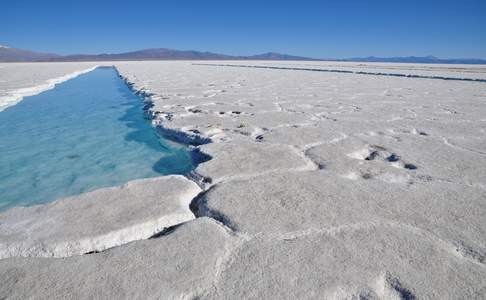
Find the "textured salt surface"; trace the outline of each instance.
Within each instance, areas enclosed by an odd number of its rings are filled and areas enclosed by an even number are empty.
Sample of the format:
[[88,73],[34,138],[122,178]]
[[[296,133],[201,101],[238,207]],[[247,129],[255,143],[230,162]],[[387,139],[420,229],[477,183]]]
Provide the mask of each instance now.
[[201,190],[195,183],[181,176],[176,175],[132,181],[120,187],[108,188],[101,189],[72,198],[62,199],[49,204],[24,208],[22,207],[14,208],[0,214],[0,258],[23,256],[63,257],[98,251],[130,242],[134,240],[146,239],[160,232],[164,229],[193,219],[194,215],[189,209],[190,202]]
[[472,74],[473,78],[467,77],[457,77],[438,75],[429,74],[422,72],[418,72],[423,74],[417,74],[417,72],[412,73],[395,72],[381,69],[375,70],[370,70],[366,71],[361,68],[357,70],[338,68],[333,69],[325,68],[325,66],[291,66],[293,65],[286,66],[256,65],[233,64],[195,63],[194,65],[204,66],[227,67],[240,67],[251,68],[266,69],[283,70],[306,71],[320,72],[339,73],[362,75],[380,76],[397,77],[401,77],[417,79],[433,79],[442,80],[465,81],[486,83],[486,79],[478,78],[474,78],[474,76],[475,75],[483,76],[482,71],[478,74]]
[[[152,97],[151,114],[161,133],[197,144],[210,138],[214,143],[199,147],[213,158],[196,168],[207,189],[192,200],[191,209],[199,217],[156,239],[136,242],[99,253],[62,259],[12,258],[0,260],[0,274],[4,283],[0,295],[20,298],[30,296],[89,298],[93,297],[190,298],[214,299],[241,298],[251,299],[272,298],[284,299],[307,298],[348,299],[483,299],[486,292],[486,225],[485,180],[486,154],[485,83],[367,76],[352,74],[287,70],[198,66],[188,62],[117,62],[116,66],[133,88]],[[443,75],[451,72],[478,73],[476,68],[452,71],[442,66],[398,65],[386,64],[396,72]],[[383,68],[385,64],[346,64],[350,69]],[[285,63],[291,65],[304,64],[300,62]]]
[[19,258],[0,260],[0,276],[2,280],[0,287],[0,296],[16,299],[36,298],[43,299],[61,298],[84,299],[193,299],[212,287],[217,272],[215,268],[226,253],[226,245],[230,235],[213,220],[204,218],[183,225],[170,235],[129,244],[123,247],[118,247],[104,252],[62,259],[28,258]]
[[[289,67],[312,68],[343,71],[371,73],[392,74],[431,77],[465,78],[472,79],[486,80],[486,65],[463,65],[457,64],[453,65],[447,64],[419,64],[401,63],[397,64],[391,63],[374,63],[334,62],[327,62],[323,61],[321,62],[258,62],[258,65],[264,65],[276,67]],[[239,62],[235,64],[243,64],[245,63]]]

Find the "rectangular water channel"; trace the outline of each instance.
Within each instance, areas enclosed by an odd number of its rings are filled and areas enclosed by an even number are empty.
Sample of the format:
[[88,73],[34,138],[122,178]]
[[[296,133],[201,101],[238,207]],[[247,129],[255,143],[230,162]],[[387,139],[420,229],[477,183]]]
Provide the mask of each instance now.
[[119,76],[114,68],[98,68],[93,71],[58,85],[54,89],[24,99],[16,105],[8,108],[0,113],[0,211],[15,206],[26,206],[38,204],[104,187],[120,185],[131,180],[171,174],[186,174],[194,168],[195,164],[187,147],[165,140],[157,135],[149,120],[144,118],[143,109],[143,100],[132,92]]

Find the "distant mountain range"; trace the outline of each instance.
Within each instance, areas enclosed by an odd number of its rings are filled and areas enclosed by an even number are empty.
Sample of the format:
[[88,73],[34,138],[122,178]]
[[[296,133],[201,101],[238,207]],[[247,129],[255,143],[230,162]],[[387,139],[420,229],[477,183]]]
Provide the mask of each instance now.
[[37,52],[7,47],[0,45],[0,62],[30,62],[83,61],[109,61],[138,60],[282,60],[313,61],[321,60],[332,61],[367,62],[383,62],[406,63],[429,63],[452,64],[486,64],[486,60],[478,59],[441,59],[433,56],[419,57],[412,56],[408,57],[392,57],[388,58],[374,57],[361,57],[346,59],[318,59],[271,52],[262,54],[247,56],[235,56],[208,52],[204,52],[189,50],[178,50],[162,48],[147,49],[123,53],[107,54],[85,54],[65,55]]
[[24,62],[69,61],[103,61],[144,60],[308,60],[316,60],[311,58],[290,55],[271,52],[252,56],[234,56],[216,53],[187,50],[178,50],[163,48],[147,49],[129,52],[113,54],[84,54],[66,55],[64,56],[55,54],[36,52],[0,46],[0,62]]

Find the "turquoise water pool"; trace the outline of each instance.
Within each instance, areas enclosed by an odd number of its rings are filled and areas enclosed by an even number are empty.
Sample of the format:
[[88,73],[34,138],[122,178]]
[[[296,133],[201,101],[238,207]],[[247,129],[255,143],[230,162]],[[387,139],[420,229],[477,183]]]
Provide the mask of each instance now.
[[0,112],[0,211],[15,206],[26,206],[48,202],[59,198],[82,193],[102,187],[119,185],[131,180],[171,174],[186,174],[195,167],[191,154],[185,146],[174,143],[157,136],[149,121],[144,118],[142,99],[133,93],[119,77],[114,68],[100,68],[63,83],[50,90],[35,96],[27,97],[18,104]]

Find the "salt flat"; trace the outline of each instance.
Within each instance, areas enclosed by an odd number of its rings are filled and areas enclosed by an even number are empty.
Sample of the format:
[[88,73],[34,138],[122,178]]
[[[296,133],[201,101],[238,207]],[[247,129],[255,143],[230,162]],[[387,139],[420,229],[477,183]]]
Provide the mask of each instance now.
[[[336,63],[324,62],[182,62],[113,62],[119,72],[132,87],[152,100],[151,114],[160,134],[195,145],[213,158],[198,167],[193,178],[205,190],[192,200],[190,207],[197,218],[153,239],[136,241],[100,252],[63,258],[39,258],[43,253],[29,252],[30,258],[13,257],[0,260],[1,296],[15,298],[36,297],[111,298],[252,298],[294,299],[298,298],[357,299],[485,299],[486,289],[486,83],[480,82],[281,69],[217,66],[221,64],[256,66],[296,66],[309,64],[336,69]],[[337,67],[355,70],[376,70],[403,74],[480,79],[484,79],[484,66],[461,66],[347,63]],[[57,228],[43,239],[62,236],[63,228]],[[97,197],[94,207],[103,205],[103,198]],[[165,188],[176,194],[170,185],[159,188],[161,195]],[[35,224],[35,211],[31,210],[29,220]],[[30,234],[36,234],[36,226],[30,225]],[[46,214],[40,207],[38,217]],[[109,213],[109,207],[104,206],[103,213]],[[175,204],[181,198],[174,195]]]
[[[288,62],[284,61],[278,62],[256,62],[255,66],[263,67],[264,66],[274,68],[299,68],[328,71],[333,72],[349,72],[378,74],[385,75],[398,76],[403,75],[407,76],[430,77],[438,77],[474,80],[486,80],[486,67],[482,65],[441,64],[420,64],[402,63],[398,64],[394,63],[342,62],[316,61],[292,61]],[[253,65],[253,62],[232,61],[230,64],[242,66],[243,65]],[[219,62],[216,64],[229,64],[225,62]]]

